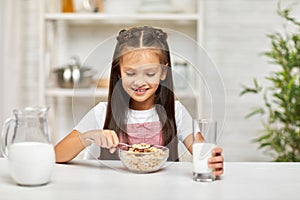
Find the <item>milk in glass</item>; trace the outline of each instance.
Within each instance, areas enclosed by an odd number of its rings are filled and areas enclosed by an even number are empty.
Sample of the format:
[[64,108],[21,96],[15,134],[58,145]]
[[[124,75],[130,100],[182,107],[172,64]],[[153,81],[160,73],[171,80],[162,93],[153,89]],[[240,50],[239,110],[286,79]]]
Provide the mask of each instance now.
[[212,169],[208,167],[208,160],[211,156],[212,155],[211,152],[212,150],[215,146],[215,144],[211,143],[197,143],[193,144],[193,172],[196,173],[211,173],[212,171]]

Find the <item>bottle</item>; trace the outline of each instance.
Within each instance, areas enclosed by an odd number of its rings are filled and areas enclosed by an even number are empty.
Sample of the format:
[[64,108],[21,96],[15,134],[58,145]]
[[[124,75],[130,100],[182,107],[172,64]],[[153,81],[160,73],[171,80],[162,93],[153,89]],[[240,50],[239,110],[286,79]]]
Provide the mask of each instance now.
[[74,12],[74,9],[73,0],[61,0],[61,10],[63,13],[67,13]]

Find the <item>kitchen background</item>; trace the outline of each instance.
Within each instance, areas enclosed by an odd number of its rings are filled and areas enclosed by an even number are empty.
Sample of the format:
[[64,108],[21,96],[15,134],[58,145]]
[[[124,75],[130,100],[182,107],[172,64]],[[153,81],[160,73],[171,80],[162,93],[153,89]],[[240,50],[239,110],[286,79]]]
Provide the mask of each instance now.
[[[199,24],[188,25],[179,23],[171,24],[157,23],[163,28],[176,29],[188,35],[198,38],[210,57],[217,67],[222,77],[226,96],[225,109],[225,120],[219,144],[224,150],[224,156],[227,161],[268,161],[273,159],[264,154],[252,140],[258,136],[261,129],[261,117],[257,116],[245,120],[245,116],[254,107],[261,104],[262,99],[256,96],[239,96],[243,85],[251,85],[253,78],[257,77],[260,82],[265,82],[264,77],[272,68],[267,59],[259,54],[271,46],[266,34],[283,29],[283,20],[276,14],[277,0],[184,0],[180,1],[171,0],[169,1],[151,1],[162,3],[156,8],[162,9],[166,2],[181,2],[186,13],[195,12],[198,4]],[[43,44],[43,36],[42,21],[40,17],[40,0],[0,0],[1,25],[0,38],[0,95],[0,122],[10,117],[13,109],[29,105],[39,105],[43,100],[40,94],[43,90],[44,85],[39,84],[44,71],[39,71],[42,51],[39,45]],[[67,63],[70,56],[74,54],[81,54],[81,61],[95,46],[95,37],[108,38],[119,31],[123,25],[107,20],[107,22],[93,28],[85,23],[71,25],[69,30],[65,30],[63,23],[57,25],[59,30],[57,34],[63,36],[58,39],[57,67]],[[89,109],[93,99],[62,97],[54,98],[50,95],[46,99],[46,104],[53,105],[49,113],[50,117],[51,131],[54,132],[53,141],[55,143],[71,130],[78,119]],[[48,2],[48,12],[55,12],[60,1],[53,0]],[[103,53],[108,56],[113,53],[113,46]],[[284,0],[282,5],[288,5],[296,1]],[[188,105],[193,103],[183,96],[182,100]],[[76,34],[83,26],[86,34]],[[75,101],[77,107],[74,115],[72,105]],[[120,12],[117,6],[112,12]],[[300,16],[296,9],[292,14]],[[69,31],[70,35],[66,35],[65,31]],[[66,46],[66,40],[70,45]],[[51,33],[49,38],[54,37]]]

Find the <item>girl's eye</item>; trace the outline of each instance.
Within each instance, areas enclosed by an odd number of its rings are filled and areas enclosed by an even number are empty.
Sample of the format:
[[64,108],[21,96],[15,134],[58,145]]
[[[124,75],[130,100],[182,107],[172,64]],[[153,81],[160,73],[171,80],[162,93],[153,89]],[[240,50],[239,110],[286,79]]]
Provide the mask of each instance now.
[[151,77],[155,76],[155,73],[147,73],[147,76]]
[[132,72],[126,72],[124,73],[128,76],[134,76],[134,73]]

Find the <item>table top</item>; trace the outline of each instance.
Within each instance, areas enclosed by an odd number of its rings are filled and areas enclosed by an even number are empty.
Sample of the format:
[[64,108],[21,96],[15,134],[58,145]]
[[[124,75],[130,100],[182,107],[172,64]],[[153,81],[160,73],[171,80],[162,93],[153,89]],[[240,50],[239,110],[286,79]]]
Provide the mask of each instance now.
[[125,169],[120,161],[74,161],[68,164],[56,164],[49,184],[43,186],[33,187],[17,186],[10,177],[7,160],[0,158],[0,199],[28,199],[32,200],[73,199],[87,200],[96,199],[100,200],[127,199],[155,200],[160,199],[181,199],[192,199],[219,200],[226,199],[231,200],[235,199],[242,200],[281,200],[285,199],[292,200],[300,200],[300,163],[247,162],[225,162],[225,171],[221,178],[211,183],[203,183],[192,181],[192,163],[186,162],[167,162],[163,169],[154,173],[142,174],[137,174],[130,172]]

